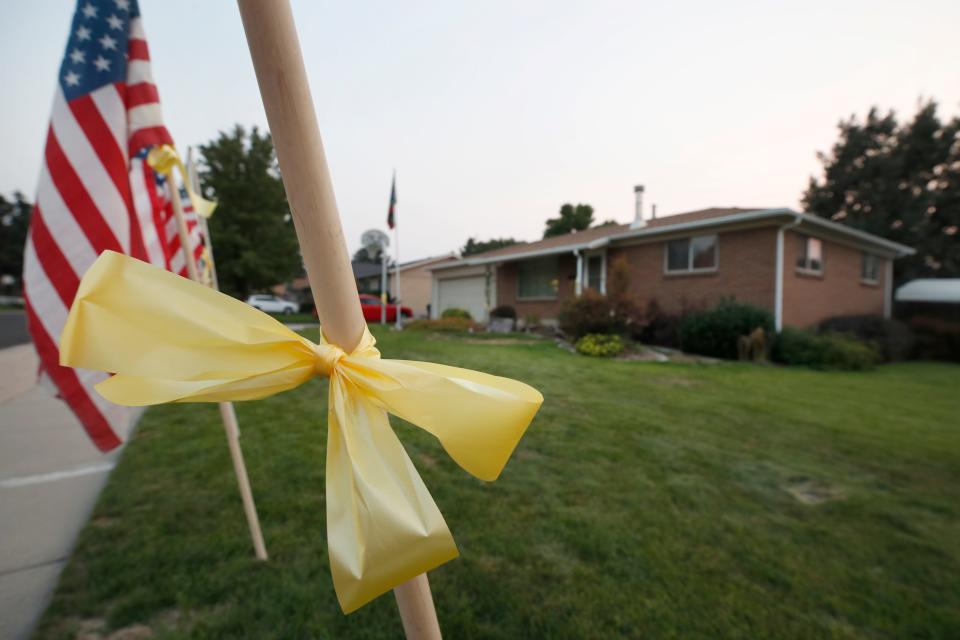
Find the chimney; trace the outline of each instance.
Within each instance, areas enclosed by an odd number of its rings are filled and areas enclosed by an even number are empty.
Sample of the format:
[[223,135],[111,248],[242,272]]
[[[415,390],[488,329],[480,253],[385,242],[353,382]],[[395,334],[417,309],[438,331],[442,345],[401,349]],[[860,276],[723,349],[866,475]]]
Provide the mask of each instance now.
[[657,206],[654,202],[654,204],[652,204],[651,213],[651,219],[655,221],[656,217]]
[[643,201],[644,185],[636,185],[634,189],[635,193],[635,218],[631,225],[631,228],[640,228],[644,226],[646,222],[643,213]]

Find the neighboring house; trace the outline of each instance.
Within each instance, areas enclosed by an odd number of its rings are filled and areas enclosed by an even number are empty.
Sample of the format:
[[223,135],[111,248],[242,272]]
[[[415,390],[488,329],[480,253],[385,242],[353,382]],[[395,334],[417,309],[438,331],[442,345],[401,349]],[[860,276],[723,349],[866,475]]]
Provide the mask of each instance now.
[[433,265],[433,317],[450,307],[466,308],[477,320],[486,320],[491,307],[510,304],[521,318],[533,315],[546,322],[556,322],[563,302],[589,288],[604,293],[612,262],[622,257],[628,266],[632,291],[644,306],[655,300],[664,311],[674,313],[713,306],[726,296],[772,311],[778,330],[782,325],[807,326],[833,315],[858,314],[890,315],[892,302],[892,260],[913,253],[912,248],[812,215],[785,209],[714,208],[647,220],[642,213],[642,188],[638,188],[635,222],[629,224],[605,226],[527,244],[516,245]]
[[955,322],[960,322],[960,278],[947,278],[943,279],[914,279],[897,288],[895,295],[898,318],[907,319],[916,316],[936,317]]
[[[432,301],[432,276],[430,268],[436,264],[448,261],[456,256],[452,252],[445,255],[425,258],[400,264],[400,304],[411,309],[415,317],[428,317],[430,305]],[[397,300],[396,272],[392,267],[388,275],[389,282],[388,290],[392,299]]]
[[380,294],[382,289],[382,265],[377,263],[352,261],[351,265],[359,293]]

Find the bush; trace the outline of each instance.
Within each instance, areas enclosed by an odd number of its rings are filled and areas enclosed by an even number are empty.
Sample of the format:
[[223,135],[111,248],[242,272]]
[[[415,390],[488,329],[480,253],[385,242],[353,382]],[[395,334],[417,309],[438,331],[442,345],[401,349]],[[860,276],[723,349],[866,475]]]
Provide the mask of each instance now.
[[960,362],[960,323],[929,316],[916,316],[910,320],[909,325],[916,335],[916,352],[919,358],[932,359]]
[[593,334],[587,334],[580,338],[576,343],[576,348],[577,352],[587,356],[600,357],[612,357],[618,355],[624,351],[624,343],[619,335]]
[[449,317],[436,320],[416,320],[406,324],[405,328],[411,330],[418,331],[438,331],[442,332],[455,331],[472,331],[477,329],[477,325],[471,320],[467,318],[457,317]]
[[872,368],[882,359],[875,348],[846,334],[836,333],[827,333],[817,334],[810,331],[787,327],[781,331],[774,342],[773,353],[774,360],[788,365],[805,366],[820,369],[863,370]]
[[472,320],[471,314],[467,311],[463,309],[457,308],[449,308],[444,310],[441,314],[441,318],[445,319],[452,318],[460,318],[468,320]]
[[763,328],[768,334],[772,333],[774,324],[772,314],[765,310],[749,305],[737,303],[729,299],[725,299],[716,307],[710,310],[692,313],[682,319],[679,327],[680,343],[683,350],[698,354],[728,359],[736,359],[738,355],[738,338],[749,334],[758,327]]
[[848,334],[864,342],[870,343],[876,347],[884,361],[888,362],[904,360],[912,356],[914,350],[915,338],[909,326],[901,322],[884,318],[878,315],[852,315],[848,316],[836,316],[823,320],[818,326],[820,333],[837,333]]
[[490,316],[496,318],[502,318],[517,319],[517,313],[514,307],[507,305],[500,305],[491,310]]
[[642,343],[674,348],[679,347],[679,329],[682,318],[681,314],[671,314],[666,312],[660,307],[658,302],[654,299],[649,302],[644,313],[643,327],[638,336]]
[[585,289],[581,296],[570,299],[564,303],[559,316],[560,329],[566,334],[577,340],[589,334],[620,334],[624,332],[626,327],[622,320],[615,314],[609,301],[606,297],[590,289]]

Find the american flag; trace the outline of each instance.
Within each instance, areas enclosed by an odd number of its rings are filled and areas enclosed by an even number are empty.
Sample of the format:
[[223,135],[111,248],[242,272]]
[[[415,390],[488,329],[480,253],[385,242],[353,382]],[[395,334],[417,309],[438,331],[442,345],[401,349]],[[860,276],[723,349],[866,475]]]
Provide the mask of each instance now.
[[[106,452],[121,444],[118,435],[128,425],[128,409],[106,402],[91,387],[106,377],[103,373],[60,367],[57,344],[82,275],[103,250],[115,250],[163,267],[186,272],[176,236],[169,195],[169,185],[148,166],[145,158],[150,146],[173,143],[162,121],[158,93],[153,80],[148,49],[136,0],[80,0],[73,18],[65,54],[60,70],[24,262],[24,284],[28,325],[45,374],[50,378],[98,448]],[[203,251],[199,241],[195,244],[198,254]]]

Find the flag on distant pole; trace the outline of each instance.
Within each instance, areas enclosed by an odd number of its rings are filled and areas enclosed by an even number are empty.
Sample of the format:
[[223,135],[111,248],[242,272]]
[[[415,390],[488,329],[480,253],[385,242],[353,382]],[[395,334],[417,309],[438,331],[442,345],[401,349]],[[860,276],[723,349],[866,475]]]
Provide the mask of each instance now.
[[108,376],[104,373],[60,367],[58,341],[82,275],[104,250],[114,250],[166,268],[176,261],[167,227],[171,214],[168,187],[145,162],[150,146],[173,143],[161,117],[158,93],[152,77],[149,52],[136,0],[80,0],[77,4],[59,74],[32,221],[25,251],[24,282],[28,326],[41,361],[41,370],[50,378],[98,448],[106,452],[121,444],[117,432],[128,426],[129,409],[106,402],[92,387]]
[[396,188],[395,184],[396,180],[395,171],[394,173],[392,183],[390,199],[388,210],[387,222],[389,229],[393,230],[396,226],[395,211],[395,207],[397,202],[396,193]]

